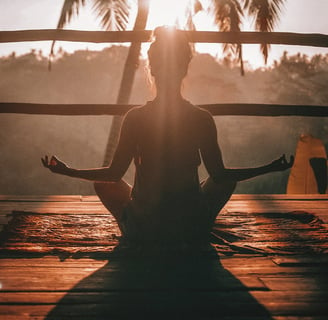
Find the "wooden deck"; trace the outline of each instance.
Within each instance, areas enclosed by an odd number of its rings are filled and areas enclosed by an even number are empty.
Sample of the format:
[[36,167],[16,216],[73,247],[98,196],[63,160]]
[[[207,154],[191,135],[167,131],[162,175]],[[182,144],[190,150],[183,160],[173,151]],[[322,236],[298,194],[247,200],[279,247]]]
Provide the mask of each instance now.
[[[231,256],[219,255],[217,259],[212,257],[188,256],[190,257],[158,255],[155,259],[151,257],[116,258],[102,255],[65,257],[53,255],[34,256],[30,254],[17,254],[7,252],[1,253],[0,268],[0,319],[133,319],[238,319],[242,320],[271,319],[283,320],[306,319],[328,319],[328,254],[312,255],[283,255],[235,254]],[[106,211],[94,196],[0,196],[0,229],[9,222],[11,211],[29,211],[38,213],[69,214],[94,213],[106,215]],[[250,213],[255,212],[289,212],[302,210],[315,214],[323,221],[326,228],[328,223],[328,195],[234,195],[224,209],[228,212]]]

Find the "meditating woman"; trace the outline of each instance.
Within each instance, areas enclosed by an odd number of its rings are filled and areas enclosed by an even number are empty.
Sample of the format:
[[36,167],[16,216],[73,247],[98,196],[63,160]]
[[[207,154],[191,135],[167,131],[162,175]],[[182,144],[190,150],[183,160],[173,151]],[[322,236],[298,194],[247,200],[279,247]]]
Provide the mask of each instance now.
[[[270,172],[286,170],[292,166],[293,156],[288,163],[284,155],[268,165],[255,168],[239,169],[228,169],[224,166],[220,149],[218,144],[216,127],[212,116],[206,111],[193,105],[181,96],[181,84],[187,72],[192,53],[189,43],[182,32],[162,27],[155,30],[155,40],[151,45],[148,53],[150,70],[156,84],[156,98],[141,107],[134,108],[126,114],[122,126],[119,142],[111,164],[107,167],[88,169],[73,169],[54,156],[42,158],[42,164],[53,172],[73,177],[95,181],[95,190],[104,205],[116,219],[122,234],[122,238],[128,245],[139,244],[203,245],[209,242],[210,231],[216,217],[233,192],[238,181],[249,179]],[[132,189],[122,178],[133,159],[136,169],[134,185]],[[200,183],[197,169],[202,160],[209,175],[208,179]]]

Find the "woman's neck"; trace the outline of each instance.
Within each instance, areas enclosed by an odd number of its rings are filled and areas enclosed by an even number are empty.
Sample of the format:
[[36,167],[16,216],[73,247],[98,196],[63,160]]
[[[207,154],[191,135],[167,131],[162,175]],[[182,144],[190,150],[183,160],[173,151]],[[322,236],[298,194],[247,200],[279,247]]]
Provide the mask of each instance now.
[[168,105],[172,105],[181,102],[183,99],[180,88],[181,87],[180,83],[179,85],[174,85],[171,83],[168,84],[163,86],[157,84],[156,89],[157,87],[157,93],[155,99],[157,101],[161,104]]

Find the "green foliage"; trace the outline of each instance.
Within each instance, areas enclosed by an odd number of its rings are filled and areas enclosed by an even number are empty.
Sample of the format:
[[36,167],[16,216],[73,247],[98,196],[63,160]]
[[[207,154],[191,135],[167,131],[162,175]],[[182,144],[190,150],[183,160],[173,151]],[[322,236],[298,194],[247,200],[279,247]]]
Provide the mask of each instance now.
[[[270,84],[270,102],[282,104],[309,105],[317,105],[328,106],[328,94],[327,90],[328,74],[328,55],[315,55],[311,57],[300,53],[292,56],[291,57],[286,51],[279,61],[276,61],[274,66],[271,71],[272,77]],[[324,118],[309,118],[295,117],[294,122],[289,125],[289,135],[297,136],[308,133],[322,139],[328,147],[328,119]]]
[[289,57],[286,51],[279,62],[275,62],[274,68],[272,71],[274,80],[273,83],[273,88],[276,93],[276,97],[274,99],[279,101],[285,99],[290,101],[294,104],[300,104],[327,105],[328,99],[327,84],[328,60],[328,55],[316,55],[311,58],[306,55],[298,54]]

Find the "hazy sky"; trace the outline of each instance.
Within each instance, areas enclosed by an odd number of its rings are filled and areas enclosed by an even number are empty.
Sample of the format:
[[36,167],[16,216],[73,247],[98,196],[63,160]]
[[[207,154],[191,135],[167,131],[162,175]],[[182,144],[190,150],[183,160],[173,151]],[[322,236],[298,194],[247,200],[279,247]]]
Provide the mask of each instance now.
[[[0,0],[0,30],[41,29],[51,29],[56,27],[63,1],[59,0]],[[314,33],[319,33],[328,34],[328,0],[287,0],[279,23],[276,28],[276,31]],[[181,3],[186,0],[152,0],[153,7],[151,13],[150,26],[147,28],[152,28],[156,22],[161,25],[166,23],[166,20],[172,18],[172,11],[160,5],[160,3],[168,3],[171,8],[179,9],[177,4]],[[81,10],[79,18],[73,20],[71,24],[66,27],[70,29],[93,30],[100,30],[99,23],[92,12],[92,8],[89,4],[85,9]],[[37,42],[21,43],[16,43],[0,44],[0,55],[7,55],[14,51],[20,54],[28,51],[32,48],[42,49],[47,55],[50,47],[50,42]],[[278,58],[285,49],[291,52],[300,52],[311,54],[318,52],[328,53],[328,49],[321,49],[309,47],[281,46],[273,46],[271,51],[270,62]],[[264,65],[261,57],[258,53],[258,45],[249,45],[244,48],[245,59],[250,61],[251,64],[258,66]],[[74,43],[62,42],[57,44],[57,48],[61,46],[66,50],[71,52],[77,49],[83,49],[88,47],[90,49],[103,48],[104,45],[98,45],[82,43]],[[207,29],[211,28],[208,16],[200,15],[197,20],[199,29]],[[219,56],[223,53],[218,45],[211,46],[208,45],[198,48],[203,51],[207,49],[208,51]],[[244,29],[246,31],[250,30],[246,22]],[[175,3],[172,7],[172,2]]]

